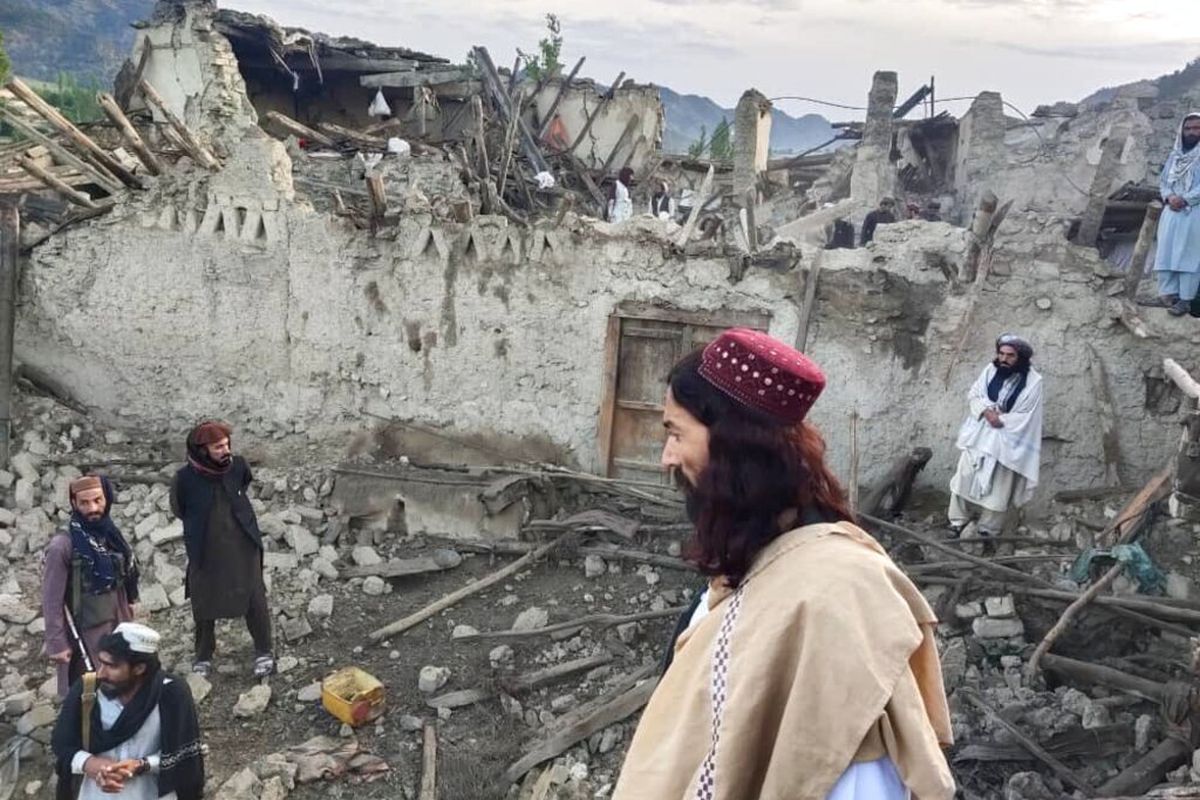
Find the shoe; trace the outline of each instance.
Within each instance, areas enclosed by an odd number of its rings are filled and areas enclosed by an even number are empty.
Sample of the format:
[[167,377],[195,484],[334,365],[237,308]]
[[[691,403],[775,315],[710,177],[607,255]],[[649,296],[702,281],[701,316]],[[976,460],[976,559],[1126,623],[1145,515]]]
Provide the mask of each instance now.
[[1154,307],[1169,308],[1175,305],[1179,300],[1178,295],[1164,295],[1142,301],[1137,304],[1145,307]]
[[254,677],[259,679],[267,677],[275,673],[275,661],[272,655],[260,655],[255,658],[253,670]]
[[960,538],[963,531],[966,526],[964,525],[956,525],[952,524],[947,526],[952,540]]
[[1168,313],[1173,316],[1179,317],[1189,313],[1191,306],[1191,300],[1181,300],[1176,301],[1168,310]]
[[200,676],[206,678],[210,675],[212,669],[212,665],[210,661],[197,661],[193,663],[191,672]]

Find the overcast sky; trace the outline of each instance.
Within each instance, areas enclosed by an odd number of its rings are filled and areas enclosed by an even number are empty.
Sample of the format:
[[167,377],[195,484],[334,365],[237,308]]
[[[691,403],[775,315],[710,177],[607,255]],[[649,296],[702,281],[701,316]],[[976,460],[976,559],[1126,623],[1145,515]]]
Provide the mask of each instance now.
[[[629,78],[667,86],[680,92],[707,95],[729,107],[746,88],[755,87],[769,96],[798,95],[863,106],[874,70],[889,69],[899,72],[901,96],[908,95],[934,74],[939,97],[951,98],[995,89],[1027,113],[1040,103],[1081,99],[1096,89],[1173,72],[1200,54],[1195,0],[597,0],[465,0],[219,0],[220,6],[267,14],[282,24],[359,37],[381,44],[404,46],[461,62],[472,44],[487,45],[497,65],[511,65],[517,47],[530,50],[544,33],[544,14],[557,13],[563,24],[565,63],[587,56],[583,74],[608,83],[623,69]],[[836,119],[858,115],[795,101],[779,101],[778,106],[793,114],[817,112]],[[967,104],[955,102],[951,107],[961,112]]]

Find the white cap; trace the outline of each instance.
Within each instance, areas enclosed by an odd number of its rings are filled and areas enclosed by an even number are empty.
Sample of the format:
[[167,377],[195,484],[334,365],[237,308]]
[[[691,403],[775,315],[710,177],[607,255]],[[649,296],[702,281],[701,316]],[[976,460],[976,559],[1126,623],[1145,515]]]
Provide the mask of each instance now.
[[132,622],[123,622],[114,629],[114,633],[121,635],[129,645],[130,649],[135,652],[145,654],[157,654],[161,635],[144,624]]

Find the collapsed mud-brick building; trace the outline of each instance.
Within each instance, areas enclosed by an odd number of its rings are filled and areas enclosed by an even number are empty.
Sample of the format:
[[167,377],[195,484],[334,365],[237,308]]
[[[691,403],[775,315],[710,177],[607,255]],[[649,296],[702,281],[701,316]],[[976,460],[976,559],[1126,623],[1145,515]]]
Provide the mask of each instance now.
[[[729,325],[748,325],[801,345],[828,371],[830,385],[814,413],[840,473],[850,479],[851,417],[856,415],[857,482],[869,486],[917,444],[935,452],[920,481],[940,489],[951,474],[966,391],[1002,331],[1015,330],[1033,341],[1047,388],[1042,499],[1058,491],[1142,480],[1174,452],[1181,396],[1159,367],[1164,356],[1196,369],[1197,320],[1136,311],[1125,295],[1125,275],[1091,243],[1070,241],[1086,223],[1103,235],[1137,232],[1148,199],[1110,201],[1108,196],[1153,182],[1180,112],[1198,85],[1142,86],[1020,121],[1007,115],[1000,95],[984,92],[960,120],[943,113],[915,121],[896,117],[897,76],[877,74],[859,145],[815,157],[822,174],[800,189],[788,183],[795,167],[766,159],[769,102],[750,92],[739,109],[735,165],[709,165],[682,179],[696,212],[664,220],[640,213],[623,224],[604,223],[604,176],[628,165],[644,187],[667,158],[659,151],[663,114],[655,89],[619,82],[610,88],[558,77],[540,84],[496,71],[485,50],[465,67],[419,53],[297,31],[201,2],[163,2],[142,29],[115,93],[162,166],[157,176],[114,137],[113,153],[134,176],[81,221],[32,220],[19,290],[16,357],[75,400],[127,424],[182,430],[199,416],[219,414],[255,440],[371,447],[371,430],[395,421],[394,449],[424,461],[494,463],[500,458],[554,463],[602,475],[656,479],[663,378],[672,361]],[[886,194],[920,204],[937,199],[944,221],[913,219],[881,227],[867,248],[825,249],[827,228],[839,219],[857,222]],[[381,90],[392,114],[374,119],[367,110]]]

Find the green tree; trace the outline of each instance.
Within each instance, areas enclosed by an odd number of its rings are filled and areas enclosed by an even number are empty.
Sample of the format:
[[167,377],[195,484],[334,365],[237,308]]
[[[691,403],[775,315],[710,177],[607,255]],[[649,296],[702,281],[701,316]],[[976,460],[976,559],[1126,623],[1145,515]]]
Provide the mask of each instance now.
[[11,66],[9,58],[3,47],[3,31],[0,31],[0,82],[7,81]]
[[83,123],[98,121],[103,118],[103,113],[96,99],[99,86],[95,79],[90,77],[83,84],[72,74],[60,72],[56,83],[45,88],[38,89],[38,93],[49,103],[57,107],[62,114],[74,122]]
[[699,138],[689,146],[687,152],[690,157],[698,159],[703,157],[708,148],[707,131],[705,126],[702,126]]
[[561,33],[561,23],[557,15],[548,12],[545,17],[548,35],[539,41],[537,53],[528,53],[518,48],[518,55],[527,74],[534,80],[541,80],[545,77],[553,77],[560,74],[562,70],[561,55],[563,40]]
[[721,122],[713,132],[709,146],[709,152],[712,159],[718,161],[730,161],[733,157],[733,126],[725,118]]

